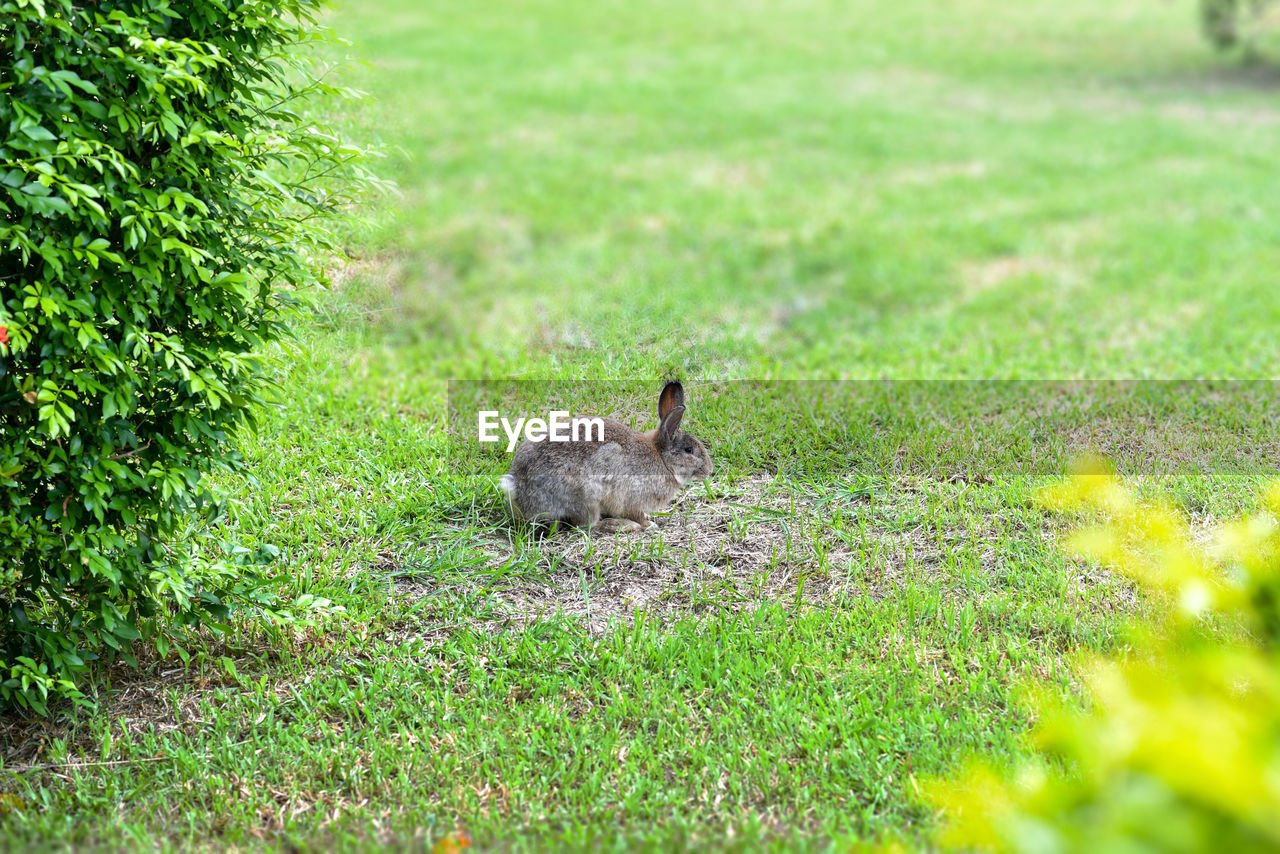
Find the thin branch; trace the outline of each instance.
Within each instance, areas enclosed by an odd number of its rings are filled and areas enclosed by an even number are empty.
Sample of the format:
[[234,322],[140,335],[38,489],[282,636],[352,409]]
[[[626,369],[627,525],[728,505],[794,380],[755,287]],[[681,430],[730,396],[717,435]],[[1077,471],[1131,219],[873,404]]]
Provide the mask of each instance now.
[[140,453],[150,448],[152,443],[149,441],[142,446],[126,452],[124,452],[110,456],[106,459],[113,461],[128,458]]

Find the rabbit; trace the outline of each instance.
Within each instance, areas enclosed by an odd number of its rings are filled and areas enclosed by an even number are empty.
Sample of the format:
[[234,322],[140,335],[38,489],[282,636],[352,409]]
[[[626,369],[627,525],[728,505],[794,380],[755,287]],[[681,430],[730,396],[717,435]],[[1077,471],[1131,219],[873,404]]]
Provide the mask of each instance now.
[[599,530],[638,531],[655,524],[645,514],[670,507],[681,487],[710,476],[714,467],[704,443],[679,427],[685,412],[683,387],[675,381],[666,384],[658,399],[659,427],[643,434],[613,419],[603,419],[603,442],[590,432],[578,441],[559,442],[526,440],[515,450],[510,468],[498,484],[518,513],[529,521],[549,523],[559,521],[592,529],[604,518],[612,520]]

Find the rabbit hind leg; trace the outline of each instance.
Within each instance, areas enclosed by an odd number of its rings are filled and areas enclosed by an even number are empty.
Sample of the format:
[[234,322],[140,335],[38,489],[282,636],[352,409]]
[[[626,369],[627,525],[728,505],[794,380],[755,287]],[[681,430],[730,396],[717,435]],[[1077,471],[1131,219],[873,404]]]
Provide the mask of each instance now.
[[537,538],[542,539],[572,528],[591,529],[599,520],[598,512],[594,517],[594,521],[589,513],[585,511],[570,510],[555,516],[544,514],[531,521]]
[[592,531],[597,534],[608,535],[620,533],[629,533],[641,530],[643,526],[631,519],[610,517],[603,519],[593,527]]

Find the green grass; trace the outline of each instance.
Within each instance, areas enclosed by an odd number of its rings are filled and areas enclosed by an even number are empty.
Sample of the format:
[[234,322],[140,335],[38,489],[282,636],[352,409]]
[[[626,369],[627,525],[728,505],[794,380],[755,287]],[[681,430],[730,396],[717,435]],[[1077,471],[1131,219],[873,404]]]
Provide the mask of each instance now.
[[[1027,723],[1014,700],[1023,679],[1070,691],[1073,653],[1122,645],[1124,619],[1146,608],[1121,580],[1062,555],[1063,521],[1037,508],[1031,496],[1083,446],[1076,415],[1045,416],[1040,404],[1071,399],[1070,387],[860,384],[851,380],[1269,378],[1277,361],[1280,114],[1270,76],[1214,58],[1196,35],[1194,3],[818,2],[444,3],[344,2],[330,21],[369,65],[351,74],[374,98],[339,117],[355,135],[398,148],[386,167],[401,193],[377,204],[377,228],[348,235],[355,258],[282,359],[283,403],[244,444],[248,471],[221,484],[240,502],[226,525],[247,544],[281,550],[266,572],[284,603],[330,600],[314,626],[190,638],[191,664],[145,656],[142,672],[111,671],[95,710],[51,722],[4,722],[0,846],[33,848],[424,847],[459,826],[483,849],[820,849],[889,835],[917,842],[933,820],[914,782],[956,769],[967,752],[1011,756]],[[506,459],[462,445],[448,431],[449,380],[519,378],[522,388],[646,418],[663,377],[682,375],[691,403],[687,425],[712,448],[718,475],[686,494],[659,534],[590,542],[571,532],[540,542],[510,528],[493,483]],[[1254,484],[1275,467],[1268,386],[1225,386],[1225,405],[1152,384],[1157,400],[1129,401],[1101,446],[1137,466],[1173,459],[1170,477],[1146,481],[1204,524],[1247,507]]]

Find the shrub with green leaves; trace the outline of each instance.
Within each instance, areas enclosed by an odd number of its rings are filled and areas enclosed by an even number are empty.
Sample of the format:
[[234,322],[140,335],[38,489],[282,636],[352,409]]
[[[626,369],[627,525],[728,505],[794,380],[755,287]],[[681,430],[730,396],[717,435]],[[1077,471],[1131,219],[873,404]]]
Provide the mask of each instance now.
[[1212,540],[1195,534],[1180,515],[1168,507],[1136,502],[1113,476],[1082,476],[1048,496],[1055,506],[1103,511],[1105,523],[1081,533],[1075,541],[1081,552],[1126,572],[1166,605],[1155,624],[1135,627],[1131,649],[1125,656],[1081,662],[1089,708],[1042,695],[1035,699],[1037,755],[1006,773],[977,762],[960,778],[935,782],[930,790],[944,817],[944,844],[966,850],[1087,852],[1102,851],[1274,851],[1280,849],[1280,518],[1280,484],[1265,495],[1261,512],[1219,530]]
[[318,262],[335,248],[328,226],[372,180],[364,168],[368,153],[304,119],[298,110],[311,96],[343,94],[327,84],[307,44],[329,38],[313,19],[321,0],[101,0],[0,0],[0,485],[0,703],[45,711],[50,694],[75,696],[77,675],[103,652],[128,658],[130,644],[171,621],[221,620],[248,593],[232,560],[192,535],[219,506],[202,485],[202,473],[235,463],[234,440],[270,387],[263,349],[285,334],[298,289],[315,281]]

